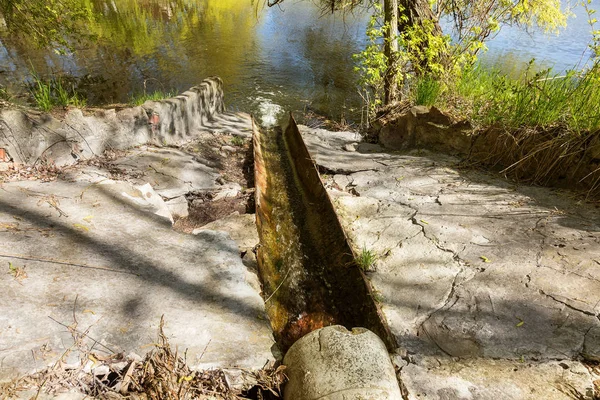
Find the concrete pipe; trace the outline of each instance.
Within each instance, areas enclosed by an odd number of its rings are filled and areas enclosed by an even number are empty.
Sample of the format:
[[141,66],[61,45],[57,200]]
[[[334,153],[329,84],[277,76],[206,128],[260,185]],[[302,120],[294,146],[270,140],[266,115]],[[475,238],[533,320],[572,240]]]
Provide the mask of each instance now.
[[308,334],[292,345],[284,358],[286,373],[289,379],[284,392],[284,400],[379,400],[402,399],[394,368],[386,348],[382,340],[372,332],[364,328],[354,328],[351,332],[342,326],[335,325],[319,329]]

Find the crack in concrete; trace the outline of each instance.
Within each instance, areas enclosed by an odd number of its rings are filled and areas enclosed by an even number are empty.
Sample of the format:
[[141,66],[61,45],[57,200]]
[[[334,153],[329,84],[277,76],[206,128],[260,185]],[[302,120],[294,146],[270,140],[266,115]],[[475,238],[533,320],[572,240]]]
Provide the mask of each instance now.
[[573,271],[565,271],[542,264],[540,259],[537,264],[538,269],[539,268],[546,268],[557,272],[563,275],[574,275],[581,278],[595,282],[599,282],[600,284],[600,280],[593,277],[587,276],[577,272]]
[[454,261],[460,265],[467,265],[454,250],[446,248],[440,244],[436,237],[431,237],[427,234],[425,230],[425,226],[417,221],[416,216],[417,212],[411,219],[413,224],[421,227],[422,232],[424,237],[433,243],[439,250],[452,254]]
[[594,316],[592,317],[600,318],[598,314],[585,310],[576,307],[566,302],[559,299],[552,295],[545,292],[541,289],[538,289],[541,294],[561,304],[562,304],[568,308],[579,312],[589,316]]
[[160,175],[174,179],[180,181],[185,184],[189,185],[192,189],[193,191],[193,182],[191,181],[186,181],[178,177],[171,175],[168,174],[158,170],[153,166],[151,165],[149,165],[149,169],[150,167],[156,173]]

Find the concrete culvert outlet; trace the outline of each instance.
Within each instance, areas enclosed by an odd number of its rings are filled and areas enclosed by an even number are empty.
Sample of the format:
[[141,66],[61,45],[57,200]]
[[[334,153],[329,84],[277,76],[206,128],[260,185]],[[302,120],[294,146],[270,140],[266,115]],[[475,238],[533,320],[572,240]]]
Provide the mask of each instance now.
[[289,379],[284,392],[284,400],[385,400],[402,399],[394,368],[384,343],[376,334],[364,328],[354,328],[351,332],[339,324],[319,329],[308,334],[299,340],[290,348],[285,357],[286,373]]

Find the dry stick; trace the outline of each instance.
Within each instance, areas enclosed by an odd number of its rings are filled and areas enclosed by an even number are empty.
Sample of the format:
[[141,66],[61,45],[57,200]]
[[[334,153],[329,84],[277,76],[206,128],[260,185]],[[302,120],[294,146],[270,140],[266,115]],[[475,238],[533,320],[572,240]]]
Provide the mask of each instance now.
[[114,272],[139,276],[139,274],[127,271],[114,269],[107,267],[92,266],[85,264],[80,264],[67,261],[60,260],[49,258],[36,257],[24,255],[16,254],[12,254],[0,253],[0,257],[18,259],[30,261],[46,262],[51,263],[62,265],[66,265],[78,267],[83,268]]
[[76,294],[76,297],[74,301],[73,309],[72,314],[73,312],[73,319],[76,327],[78,324],[78,322],[76,318],[76,306],[78,298],[78,294]]
[[114,351],[105,345],[104,345],[99,341],[90,336],[85,332],[80,331],[57,320],[50,316],[47,317],[51,319],[51,320],[66,328],[86,337],[87,337],[97,344],[103,347],[112,354],[115,354],[115,351]]
[[280,288],[283,284],[288,276],[291,269],[286,273],[286,275],[278,286],[273,292],[265,301],[264,303],[266,304],[274,295]]

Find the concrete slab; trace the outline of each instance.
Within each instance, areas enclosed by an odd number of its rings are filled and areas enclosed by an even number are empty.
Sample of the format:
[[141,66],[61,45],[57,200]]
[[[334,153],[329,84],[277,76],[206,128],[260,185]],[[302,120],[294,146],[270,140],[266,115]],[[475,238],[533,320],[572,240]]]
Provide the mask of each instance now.
[[220,175],[206,162],[196,156],[176,149],[166,148],[145,147],[138,150],[132,150],[127,155],[116,160],[110,164],[123,170],[129,177],[129,181],[140,184],[150,183],[156,192],[165,198],[170,199],[178,197],[195,190],[209,190],[219,188],[216,180]]
[[[450,359],[448,371],[463,368],[456,358],[488,360],[470,367],[474,375],[491,376],[496,373],[489,360],[542,362],[535,386],[543,398],[566,398],[554,394],[552,387],[566,382],[561,371],[547,362],[577,359],[598,360],[600,331],[600,228],[599,209],[553,190],[515,185],[492,175],[458,168],[457,159],[424,151],[372,154],[370,164],[361,158],[356,165],[348,159],[356,154],[343,149],[354,137],[341,142],[339,135],[330,139],[309,129],[304,129],[309,149],[322,169],[331,173],[324,178],[343,224],[356,250],[367,248],[379,256],[376,271],[368,273],[391,328],[406,354]],[[419,393],[432,398],[492,398],[487,394],[502,392],[473,377],[473,385],[465,383],[457,393],[451,371],[443,378],[417,364],[413,367],[422,375],[414,379],[413,398]],[[505,398],[523,398],[527,385],[509,379],[519,389]],[[585,394],[591,380],[586,376],[586,386],[577,382],[577,392]],[[428,380],[436,389],[416,390]]]
[[264,315],[263,300],[247,280],[248,271],[241,260],[237,244],[224,232],[206,230],[194,236],[173,232],[169,219],[155,214],[156,204],[145,201],[145,194],[132,184],[109,180],[91,181],[19,182],[5,184],[0,190],[0,264],[6,273],[0,275],[0,379],[7,379],[45,367],[64,356],[65,363],[76,362],[80,353],[73,339],[79,337],[91,342],[96,352],[135,352],[143,355],[155,340],[161,316],[165,319],[165,332],[173,346],[186,353],[188,363],[195,368],[228,367],[260,368],[273,358],[270,351],[273,341],[270,328]]
[[592,376],[588,370],[578,362],[568,361],[550,361],[542,363],[528,362],[523,363],[505,360],[477,359],[455,361],[457,360],[431,359],[417,363],[412,363],[402,368],[400,376],[406,391],[405,399],[412,400],[422,399],[443,400],[451,399],[472,400],[536,400],[540,399],[557,400],[582,399],[591,400],[595,398]]

